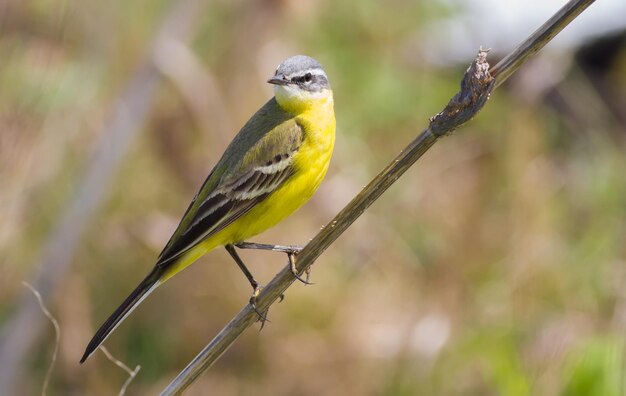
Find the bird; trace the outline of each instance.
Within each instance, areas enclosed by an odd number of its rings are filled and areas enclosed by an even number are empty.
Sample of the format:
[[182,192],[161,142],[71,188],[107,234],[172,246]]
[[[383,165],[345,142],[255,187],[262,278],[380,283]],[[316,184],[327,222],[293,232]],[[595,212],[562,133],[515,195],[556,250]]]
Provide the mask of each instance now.
[[287,253],[293,274],[298,279],[306,283],[296,272],[294,261],[300,247],[250,243],[248,239],[274,226],[299,209],[316,191],[327,173],[334,146],[336,125],[333,94],[326,72],[318,61],[305,55],[297,55],[288,58],[279,65],[274,74],[267,82],[273,85],[274,95],[245,124],[233,139],[207,177],[185,212],[178,226],[158,257],[153,268],[125,300],[101,326],[88,344],[80,362],[84,362],[140,303],[159,286],[208,252],[223,246],[245,275],[253,289],[250,303],[256,311],[255,302],[261,288],[237,253],[237,248],[248,248],[273,250]]

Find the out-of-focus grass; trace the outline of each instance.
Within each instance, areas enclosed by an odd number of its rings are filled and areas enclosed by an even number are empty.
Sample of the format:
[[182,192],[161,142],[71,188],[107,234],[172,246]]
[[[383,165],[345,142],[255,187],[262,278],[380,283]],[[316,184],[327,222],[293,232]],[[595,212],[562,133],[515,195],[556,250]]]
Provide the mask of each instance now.
[[564,374],[566,381],[563,393],[564,396],[577,395],[623,395],[626,390],[624,379],[626,374],[626,367],[624,363],[624,345],[623,338],[604,337],[599,339],[590,339],[573,353]]
[[[270,313],[272,322],[261,332],[250,331],[188,392],[192,394],[531,395],[617,395],[623,393],[625,248],[626,170],[623,135],[617,123],[607,118],[579,74],[571,73],[560,85],[576,88],[567,100],[584,108],[584,123],[574,122],[539,99],[528,100],[513,86],[496,92],[484,111],[464,129],[441,141],[320,259],[313,272],[314,287],[294,285]],[[428,64],[420,54],[420,23],[453,11],[433,3],[394,2],[215,2],[206,9],[191,47],[213,75],[234,125],[240,126],[272,93],[263,81],[282,57],[303,52],[319,58],[328,70],[335,91],[338,132],[336,152],[328,178],[316,196],[302,211],[256,240],[279,243],[304,243],[425,125],[455,91],[464,66],[444,70]],[[79,179],[117,94],[140,60],[168,6],[168,2],[64,2],[10,2],[0,27],[0,208],[0,321],[10,313],[22,281],[37,268],[38,250]],[[219,136],[197,124],[175,83],[167,79],[159,89],[151,117],[118,174],[105,206],[90,224],[65,283],[50,304],[62,327],[60,358],[50,393],[107,395],[117,392],[126,374],[97,354],[83,367],[76,364],[95,328],[145,275],[202,180],[232,135]],[[136,394],[156,394],[249,298],[249,286],[225,253],[217,250],[159,289],[106,341],[110,351],[130,365],[143,367],[130,389]],[[53,334],[49,334],[32,360],[23,394],[36,394],[44,374]],[[268,281],[285,260],[279,254],[243,252],[257,278]],[[616,71],[614,84],[622,84],[623,70]]]

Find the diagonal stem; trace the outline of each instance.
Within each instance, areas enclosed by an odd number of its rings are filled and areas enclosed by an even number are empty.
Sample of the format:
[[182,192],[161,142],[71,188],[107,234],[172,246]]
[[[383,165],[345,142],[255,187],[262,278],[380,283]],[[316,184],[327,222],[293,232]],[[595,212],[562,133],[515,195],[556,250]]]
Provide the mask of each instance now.
[[[454,97],[443,111],[432,118],[429,126],[423,131],[388,165],[322,230],[305,246],[298,256],[296,267],[299,273],[308,269],[321,254],[375,201],[440,138],[448,134],[466,122],[482,108],[491,91],[501,84],[532,56],[591,4],[595,0],[571,0],[527,39],[501,61],[489,72],[488,65],[485,60],[486,52],[481,50],[477,58],[467,72],[461,85],[461,91]],[[180,395],[206,370],[223,354],[242,333],[256,321],[256,315],[251,307],[247,304],[163,391],[161,395]],[[263,290],[258,297],[257,308],[264,312],[294,281],[290,268],[286,265]]]

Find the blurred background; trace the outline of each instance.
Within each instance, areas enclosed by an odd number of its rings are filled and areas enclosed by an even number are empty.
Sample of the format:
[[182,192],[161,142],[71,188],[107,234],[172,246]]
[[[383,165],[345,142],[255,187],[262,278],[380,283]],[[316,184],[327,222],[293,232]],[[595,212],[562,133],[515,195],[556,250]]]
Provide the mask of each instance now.
[[[98,352],[82,366],[77,363],[93,332],[148,272],[199,186],[237,130],[273,93],[266,81],[281,60],[298,52],[314,56],[325,66],[335,92],[338,133],[336,150],[327,179],[311,202],[284,223],[256,238],[256,242],[303,244],[326,223],[441,110],[457,89],[463,72],[480,46],[490,47],[492,65],[554,13],[564,1],[526,2],[473,0],[407,1],[313,0],[233,1],[5,0],[0,3],[0,385],[3,394],[39,395],[55,344],[54,330],[20,281],[37,284],[61,329],[61,340],[48,391],[52,395],[116,395],[128,375]],[[618,0],[598,1],[498,91],[475,120],[437,144],[318,260],[312,271],[313,287],[295,283],[269,313],[271,321],[261,332],[251,328],[187,393],[193,395],[621,395],[625,393],[626,273],[626,4]],[[248,300],[250,286],[223,249],[212,252],[152,294],[105,343],[112,353],[131,367],[142,366],[127,393],[158,394]],[[283,254],[244,251],[242,255],[257,278],[264,284],[286,263]]]

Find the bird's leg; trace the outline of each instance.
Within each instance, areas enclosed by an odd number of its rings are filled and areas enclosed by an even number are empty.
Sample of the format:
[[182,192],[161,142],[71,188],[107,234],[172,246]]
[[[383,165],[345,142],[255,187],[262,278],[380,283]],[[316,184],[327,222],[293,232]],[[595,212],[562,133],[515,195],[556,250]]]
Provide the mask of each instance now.
[[288,257],[291,271],[295,278],[306,285],[310,285],[309,279],[310,275],[310,269],[306,269],[306,279],[301,278],[298,273],[295,263],[297,254],[301,252],[303,248],[301,246],[281,245],[263,244],[259,243],[245,242],[241,242],[234,245],[241,249],[249,249],[268,250],[282,252],[286,253]]
[[267,244],[248,242],[240,242],[235,244],[235,246],[241,249],[247,249],[268,250],[282,252],[289,254],[297,254],[301,252],[303,248],[302,246],[290,245],[281,245]]
[[237,264],[248,280],[253,289],[253,293],[250,298],[249,302],[251,306],[258,316],[261,321],[261,328],[263,327],[266,321],[268,321],[267,316],[267,310],[264,314],[259,311],[256,306],[256,302],[261,289],[259,284],[245,265],[242,260],[237,253],[233,245],[228,244],[224,246],[228,252]]

